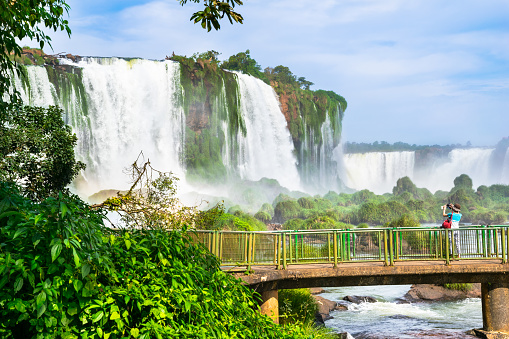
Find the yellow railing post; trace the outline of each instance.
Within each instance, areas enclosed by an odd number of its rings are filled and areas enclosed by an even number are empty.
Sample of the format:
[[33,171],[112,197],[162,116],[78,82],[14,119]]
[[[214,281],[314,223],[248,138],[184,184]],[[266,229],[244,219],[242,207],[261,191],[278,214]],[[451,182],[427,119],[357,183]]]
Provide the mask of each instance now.
[[390,238],[389,236],[390,241],[389,245],[390,261],[390,266],[394,266],[394,240],[393,233],[395,233],[391,230],[389,230],[390,234]]
[[507,263],[506,256],[506,229],[504,228],[502,228],[501,232],[501,236],[502,254],[502,263]]
[[286,244],[286,234],[284,233],[282,233],[283,241],[283,269],[286,269],[287,267],[287,261]]
[[329,231],[327,234],[327,245],[328,257],[327,262],[330,262],[331,260],[331,241],[330,237],[331,235]]
[[384,258],[385,266],[389,266],[389,261],[388,244],[388,238],[387,233],[389,232],[388,230],[384,230],[383,232],[384,250]]
[[337,231],[333,231],[333,242],[334,260],[334,268],[338,267],[337,266],[338,260],[338,250],[337,235]]

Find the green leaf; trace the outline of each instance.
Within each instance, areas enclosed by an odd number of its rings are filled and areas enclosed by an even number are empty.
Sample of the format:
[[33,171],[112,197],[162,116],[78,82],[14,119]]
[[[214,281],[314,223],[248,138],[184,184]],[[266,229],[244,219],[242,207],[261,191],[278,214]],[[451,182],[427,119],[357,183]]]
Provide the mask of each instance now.
[[51,254],[52,262],[56,260],[60,254],[62,250],[62,244],[61,242],[56,244],[51,248]]
[[131,241],[126,239],[125,242],[126,248],[129,249],[130,249],[131,245]]
[[62,215],[62,218],[64,218],[68,210],[68,208],[66,204],[62,202],[60,202],[60,211]]
[[75,264],[76,267],[79,268],[81,264],[80,261],[80,259],[77,253],[75,248],[73,246],[73,256]]
[[78,309],[76,308],[69,308],[67,311],[68,314],[72,316],[76,315],[78,313]]
[[16,211],[7,211],[9,212],[5,212],[1,214],[0,215],[0,219],[2,219],[8,217],[12,215],[23,215],[20,212]]
[[36,299],[36,305],[38,309],[41,305],[43,305],[46,300],[46,293],[43,291],[41,291],[38,295]]
[[139,335],[139,329],[137,328],[132,328],[130,331],[131,336],[136,337],[140,336]]
[[14,293],[17,293],[20,289],[21,291],[21,289],[23,285],[23,279],[22,277],[18,277],[15,282],[14,285]]
[[34,220],[34,225],[37,225],[38,221],[44,216],[41,214],[40,214],[36,216]]
[[13,237],[13,239],[17,238],[20,235],[27,231],[27,228],[24,227],[22,228],[17,229]]
[[88,264],[84,264],[81,268],[81,272],[83,280],[86,276],[88,276],[90,272],[91,266],[87,263]]
[[74,289],[78,292],[80,291],[83,286],[83,284],[81,280],[74,280],[73,283]]
[[44,303],[39,307],[37,309],[37,318],[39,318],[46,310],[46,304]]
[[100,321],[103,317],[104,316],[104,312],[102,310],[100,311],[99,311],[93,315],[92,320],[93,323]]
[[52,274],[56,272],[56,270],[57,272],[59,267],[57,266],[59,265],[54,264],[50,265],[50,266],[47,272],[47,273],[51,275]]
[[119,319],[120,318],[120,314],[117,312],[115,312],[111,314],[110,319],[111,320]]
[[103,332],[102,328],[98,327],[96,330],[96,331],[100,338],[101,337],[103,336]]

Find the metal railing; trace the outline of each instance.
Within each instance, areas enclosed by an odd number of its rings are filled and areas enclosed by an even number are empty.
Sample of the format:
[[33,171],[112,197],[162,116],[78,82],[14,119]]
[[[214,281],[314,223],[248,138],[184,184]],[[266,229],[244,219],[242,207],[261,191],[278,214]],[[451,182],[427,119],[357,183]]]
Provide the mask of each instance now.
[[368,228],[348,230],[313,230],[291,231],[256,232],[218,231],[193,231],[192,235],[196,241],[200,242],[221,260],[222,264],[226,266],[274,265],[279,269],[284,269],[293,264],[304,264],[327,263],[336,265],[348,262],[382,262],[387,266],[392,266],[396,261],[427,260],[445,261],[449,265],[451,260],[500,259],[504,264],[509,261],[508,249],[509,247],[508,226],[470,226],[457,229],[425,228]]

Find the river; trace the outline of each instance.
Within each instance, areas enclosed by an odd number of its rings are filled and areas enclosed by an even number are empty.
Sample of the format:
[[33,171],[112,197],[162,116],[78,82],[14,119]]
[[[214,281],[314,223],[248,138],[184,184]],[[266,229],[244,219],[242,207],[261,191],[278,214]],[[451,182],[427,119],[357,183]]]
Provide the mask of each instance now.
[[348,295],[354,295],[371,296],[377,299],[377,303],[350,304],[347,311],[334,311],[330,314],[333,318],[325,322],[326,326],[337,332],[347,332],[357,339],[408,338],[477,338],[464,332],[476,328],[482,328],[482,316],[481,299],[473,298],[450,302],[418,303],[397,303],[410,289],[410,285],[384,286],[348,287],[327,288],[320,296],[333,301],[339,301]]

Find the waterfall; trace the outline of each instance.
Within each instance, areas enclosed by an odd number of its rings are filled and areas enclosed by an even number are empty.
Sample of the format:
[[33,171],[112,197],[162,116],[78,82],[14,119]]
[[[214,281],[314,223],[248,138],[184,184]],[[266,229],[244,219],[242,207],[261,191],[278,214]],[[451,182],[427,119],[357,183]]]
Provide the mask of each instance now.
[[438,190],[449,191],[454,185],[454,179],[462,174],[467,174],[472,180],[474,189],[481,185],[489,185],[497,183],[495,179],[490,174],[490,157],[494,149],[474,148],[468,149],[454,149],[448,154],[448,158],[437,163],[431,164],[424,168],[426,176],[419,175],[414,181],[418,187],[427,187],[432,193]]
[[129,187],[129,177],[123,174],[123,170],[135,161],[141,151],[154,167],[166,171],[171,171],[182,178],[183,169],[181,160],[185,119],[179,99],[180,83],[180,73],[179,64],[171,61],[162,62],[136,59],[128,61],[116,58],[86,58],[78,63],[64,62],[81,70],[81,85],[86,93],[86,109],[82,109],[77,105],[76,86],[70,87],[68,93],[57,95],[54,84],[49,82],[47,70],[43,67],[27,67],[30,87],[22,90],[24,101],[30,105],[47,106],[57,104],[66,110],[65,120],[70,123],[78,138],[78,144],[76,148],[77,158],[87,164],[86,169],[76,184],[80,194],[86,196],[103,189],[125,189]]
[[490,168],[491,164],[490,159],[494,149],[478,148],[454,149],[444,158],[437,158],[417,167],[414,152],[373,152],[359,154],[355,153],[343,155],[344,159],[342,176],[347,186],[358,190],[368,189],[378,194],[391,192],[396,183],[397,179],[407,176],[419,187],[427,188],[433,193],[438,190],[449,191],[454,185],[454,179],[462,174],[468,175],[472,180],[474,189],[481,185],[504,184],[509,184],[509,151],[506,151],[501,178],[495,177],[491,174]]
[[[102,189],[128,189],[130,179],[122,171],[135,161],[141,151],[156,169],[174,172],[184,187],[191,189],[185,179],[185,146],[186,116],[183,100],[184,94],[180,79],[181,73],[180,64],[172,61],[154,61],[138,59],[127,60],[116,58],[84,58],[78,62],[61,59],[59,68],[65,68],[65,72],[46,66],[27,66],[28,82],[15,78],[15,86],[21,93],[24,102],[30,105],[46,107],[53,105],[60,105],[65,111],[64,121],[71,125],[78,138],[76,149],[77,158],[86,163],[87,168],[73,185],[79,194],[86,197]],[[221,158],[228,173],[249,180],[258,180],[263,177],[275,179],[282,185],[291,189],[300,189],[300,184],[293,144],[276,94],[270,86],[253,77],[239,73],[235,75],[239,92],[238,98],[239,112],[243,127],[239,130],[232,130],[228,122],[233,116],[226,103],[227,95],[224,83],[218,91],[219,95],[211,100],[212,112],[209,118],[213,126],[218,126],[218,131],[210,133],[221,142]]]
[[413,177],[415,154],[414,152],[370,152],[368,153],[356,153],[344,155],[344,164],[345,168],[343,180],[348,187],[359,190],[368,189],[377,194],[392,192],[392,188],[396,185],[397,179],[406,176]]
[[290,134],[286,126],[286,121],[284,116],[281,112],[278,99],[272,87],[249,75],[237,73],[240,93],[241,113],[246,129],[246,134],[238,133],[237,140],[239,152],[238,161],[238,166],[241,178],[252,180],[258,180],[263,177],[276,179],[282,185],[291,189],[300,189],[300,180],[296,165],[296,159],[293,153],[294,149]]
[[509,147],[508,147],[505,154],[504,161],[502,166],[501,177],[501,183],[509,184]]

